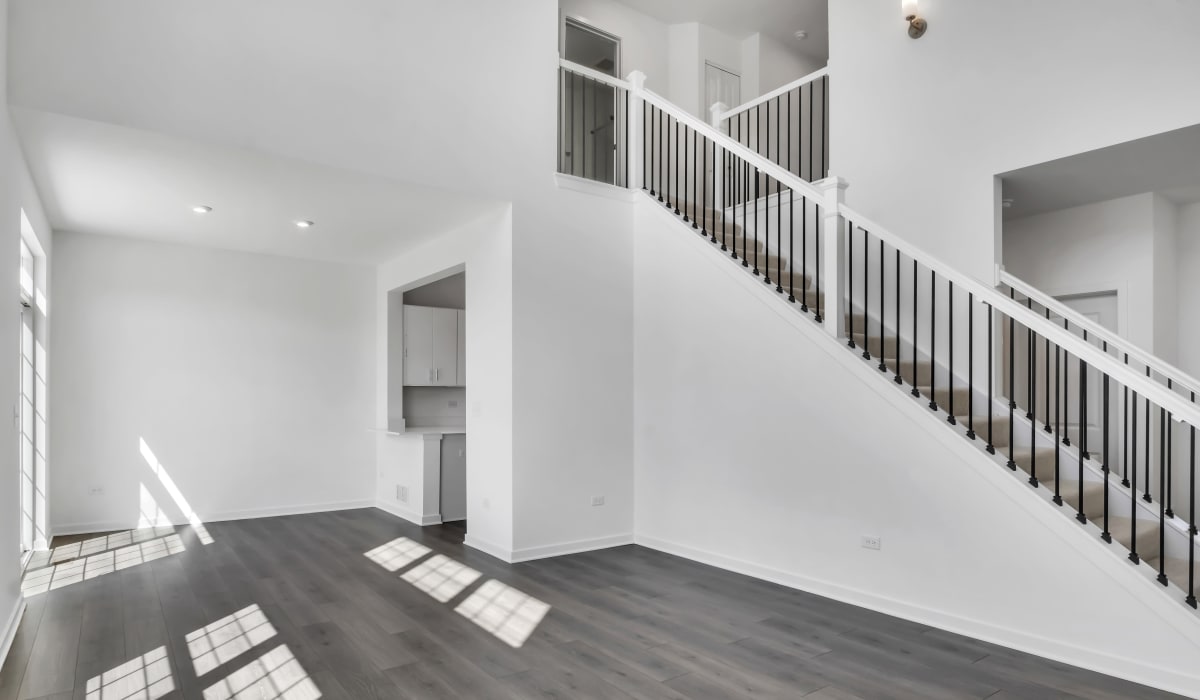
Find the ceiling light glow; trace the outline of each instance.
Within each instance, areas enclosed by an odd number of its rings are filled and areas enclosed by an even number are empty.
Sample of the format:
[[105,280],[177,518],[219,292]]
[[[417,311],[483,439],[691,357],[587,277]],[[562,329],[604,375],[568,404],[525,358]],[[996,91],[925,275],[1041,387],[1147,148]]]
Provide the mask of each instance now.
[[312,228],[315,225],[313,221],[309,220],[299,220],[295,222],[296,226],[302,229]]
[[192,211],[197,214],[206,214],[212,211],[212,207],[204,205],[198,205],[192,207]]

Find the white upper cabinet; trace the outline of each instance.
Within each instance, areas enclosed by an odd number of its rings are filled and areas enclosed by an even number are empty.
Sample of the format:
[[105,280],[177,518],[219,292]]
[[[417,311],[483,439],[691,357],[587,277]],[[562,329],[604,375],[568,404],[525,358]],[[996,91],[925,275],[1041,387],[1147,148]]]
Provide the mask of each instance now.
[[461,386],[466,376],[458,377],[461,365],[459,329],[462,324],[463,314],[462,310],[404,305],[404,385],[409,386]]

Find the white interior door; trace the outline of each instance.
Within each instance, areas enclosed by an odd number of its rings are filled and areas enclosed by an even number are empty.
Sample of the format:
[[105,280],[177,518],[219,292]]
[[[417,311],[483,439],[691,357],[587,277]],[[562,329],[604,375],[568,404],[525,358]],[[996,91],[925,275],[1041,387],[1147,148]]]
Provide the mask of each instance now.
[[702,107],[702,112],[706,117],[710,115],[711,106],[719,102],[724,103],[728,109],[741,105],[740,76],[728,70],[707,62],[705,66],[705,103]]

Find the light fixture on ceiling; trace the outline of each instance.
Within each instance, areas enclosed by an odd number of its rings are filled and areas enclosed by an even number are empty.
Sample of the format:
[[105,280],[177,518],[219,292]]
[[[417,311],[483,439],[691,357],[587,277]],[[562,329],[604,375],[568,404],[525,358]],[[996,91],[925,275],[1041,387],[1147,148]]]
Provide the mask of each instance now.
[[197,205],[192,207],[192,211],[197,214],[206,214],[212,211],[212,207],[205,205]]
[[1010,209],[1014,203],[1014,199],[1010,197],[1002,198],[1002,207],[1005,209]]
[[905,20],[909,23],[908,33],[911,38],[916,39],[924,35],[927,29],[927,21],[919,16],[918,7],[918,0],[901,0],[902,6],[902,10]]
[[309,220],[299,220],[294,223],[298,228],[305,229],[313,227],[315,225],[313,221]]
[[805,30],[798,30],[794,32],[794,37],[798,40],[805,40],[808,36],[808,32]]

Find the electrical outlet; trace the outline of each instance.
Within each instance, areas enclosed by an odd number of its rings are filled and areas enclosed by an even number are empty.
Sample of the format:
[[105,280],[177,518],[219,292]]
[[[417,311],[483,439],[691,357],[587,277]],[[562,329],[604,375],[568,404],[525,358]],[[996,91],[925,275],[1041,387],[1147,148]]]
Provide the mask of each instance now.
[[861,546],[866,549],[877,550],[881,550],[881,538],[877,536],[862,535]]
[[456,400],[449,400],[448,403],[449,408],[456,408],[459,406],[459,402]]
[[598,496],[593,496],[591,500],[591,506],[603,506],[605,503],[605,498],[602,494]]
[[464,457],[465,455],[465,450],[461,449],[460,448],[458,456],[460,457]]
[[398,485],[396,487],[396,500],[403,502],[407,502],[408,498],[408,490],[406,486]]
[[92,486],[89,491],[89,495],[96,496],[104,495],[104,488],[101,486]]

